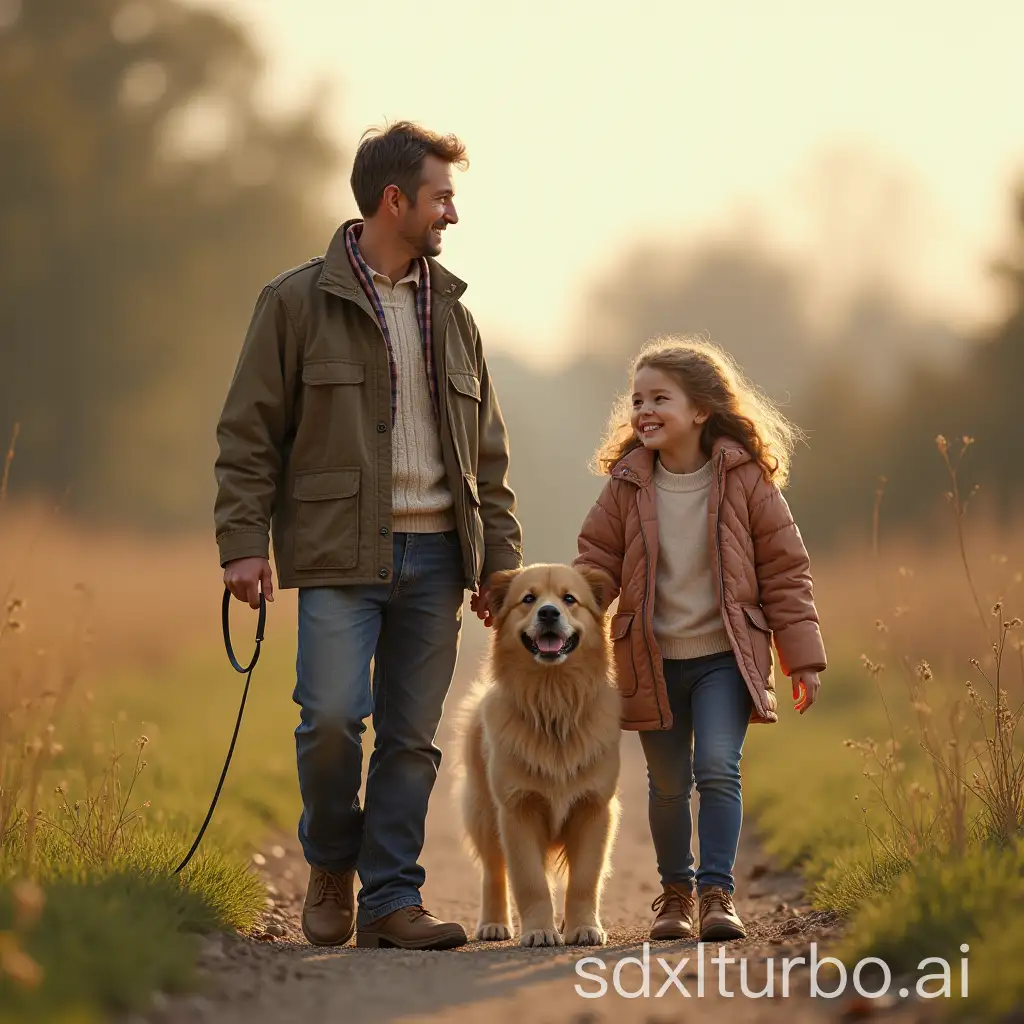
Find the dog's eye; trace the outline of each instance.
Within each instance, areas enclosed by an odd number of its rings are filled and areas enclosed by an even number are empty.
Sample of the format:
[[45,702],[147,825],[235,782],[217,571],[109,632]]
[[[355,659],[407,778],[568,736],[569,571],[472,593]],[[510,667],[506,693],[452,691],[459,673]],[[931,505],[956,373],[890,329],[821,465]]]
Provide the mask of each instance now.
[[531,593],[527,593],[523,598],[523,604],[531,604],[536,600],[535,596]]
[[563,599],[564,603],[571,605],[577,602],[575,598],[572,594],[566,594]]

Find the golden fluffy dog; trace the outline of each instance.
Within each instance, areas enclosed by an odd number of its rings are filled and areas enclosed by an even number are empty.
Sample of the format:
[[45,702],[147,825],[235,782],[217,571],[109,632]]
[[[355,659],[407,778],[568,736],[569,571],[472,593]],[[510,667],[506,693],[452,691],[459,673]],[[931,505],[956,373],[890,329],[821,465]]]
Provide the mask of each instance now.
[[[486,678],[462,704],[460,803],[468,846],[483,870],[477,939],[502,940],[512,937],[509,886],[521,921],[520,946],[603,945],[607,940],[598,912],[619,817],[617,790],[620,762],[620,703],[613,677],[603,598],[604,578],[591,570],[580,573],[565,565],[537,565],[494,574],[489,582],[494,624]],[[568,872],[561,930],[556,928],[552,884],[556,869]]]

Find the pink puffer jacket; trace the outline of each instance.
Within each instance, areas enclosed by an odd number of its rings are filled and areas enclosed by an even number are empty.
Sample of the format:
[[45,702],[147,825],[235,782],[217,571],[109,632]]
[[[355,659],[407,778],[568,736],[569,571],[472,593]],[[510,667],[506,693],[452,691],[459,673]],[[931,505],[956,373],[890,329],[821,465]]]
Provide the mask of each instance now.
[[[708,520],[711,550],[726,632],[753,700],[752,722],[776,722],[777,710],[771,647],[772,636],[784,675],[804,670],[824,671],[827,662],[814,602],[807,550],[780,489],[766,480],[760,466],[739,443],[719,438],[712,450],[715,474],[709,497]],[[623,698],[622,728],[633,730],[669,729],[672,723],[661,656],[654,635],[653,618],[658,539],[653,453],[638,447],[619,461],[581,528],[575,565],[590,565],[607,572],[615,585],[607,600],[619,599],[611,630],[619,688]]]

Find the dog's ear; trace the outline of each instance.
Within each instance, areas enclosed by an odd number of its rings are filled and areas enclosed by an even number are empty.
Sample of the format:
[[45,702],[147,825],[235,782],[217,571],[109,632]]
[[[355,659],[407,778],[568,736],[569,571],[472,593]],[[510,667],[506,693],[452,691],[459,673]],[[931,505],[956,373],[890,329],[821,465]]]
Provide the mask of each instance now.
[[582,566],[576,569],[588,585],[601,611],[606,611],[609,602],[608,598],[614,588],[614,581],[604,570],[591,566]]
[[512,583],[522,570],[518,569],[510,569],[494,571],[487,580],[488,602],[491,613],[496,616],[500,611],[504,604]]

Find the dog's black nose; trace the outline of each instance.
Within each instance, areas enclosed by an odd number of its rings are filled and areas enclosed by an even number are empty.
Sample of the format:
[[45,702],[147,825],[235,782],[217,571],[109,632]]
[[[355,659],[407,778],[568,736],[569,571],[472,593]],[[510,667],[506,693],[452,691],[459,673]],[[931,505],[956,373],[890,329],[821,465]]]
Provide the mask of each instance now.
[[549,604],[541,607],[537,612],[537,617],[540,623],[546,626],[554,625],[559,620],[561,613],[557,607]]

